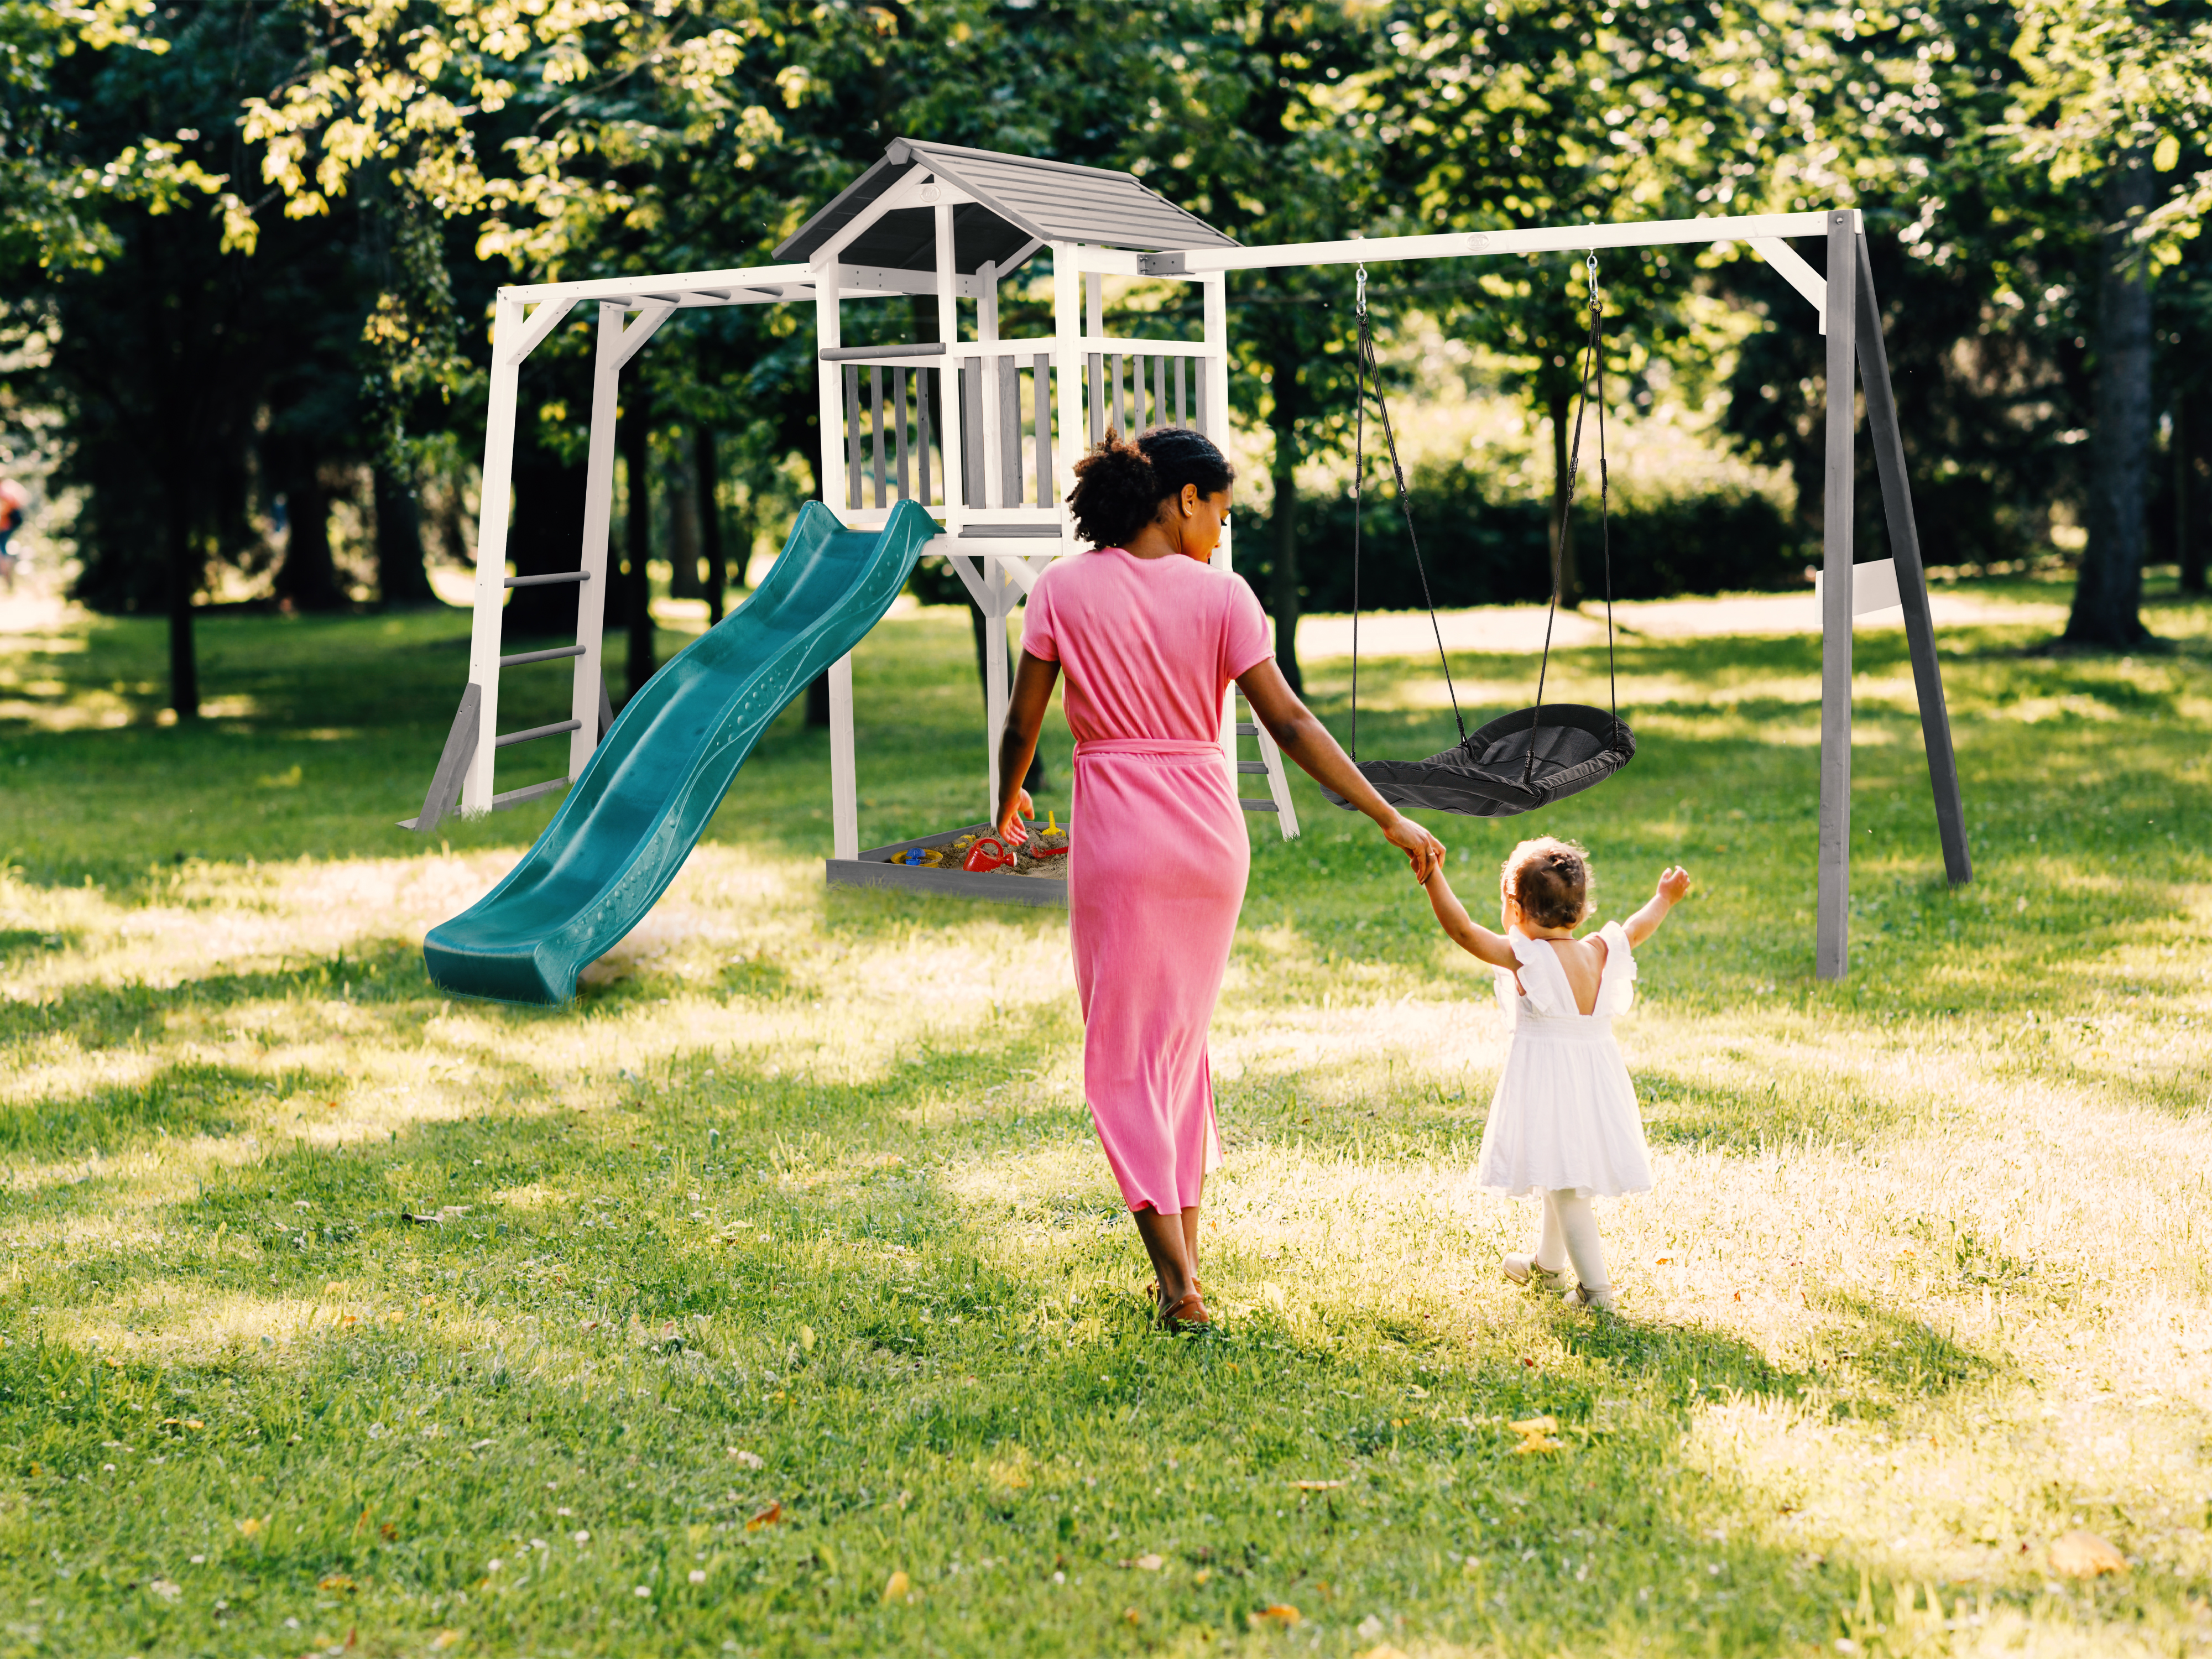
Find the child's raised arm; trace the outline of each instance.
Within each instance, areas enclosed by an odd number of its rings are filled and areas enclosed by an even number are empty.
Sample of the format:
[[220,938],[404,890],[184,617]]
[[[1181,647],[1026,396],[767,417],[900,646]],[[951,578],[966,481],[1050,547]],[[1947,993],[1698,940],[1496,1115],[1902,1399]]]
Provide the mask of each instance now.
[[1464,950],[1492,966],[1512,969],[1518,964],[1510,942],[1503,936],[1474,921],[1450,888],[1440,860],[1424,884],[1437,919],[1449,936]]
[[1653,896],[1626,922],[1624,929],[1632,947],[1638,947],[1655,933],[1674,903],[1686,895],[1692,884],[1688,872],[1680,866],[1670,866],[1659,878]]

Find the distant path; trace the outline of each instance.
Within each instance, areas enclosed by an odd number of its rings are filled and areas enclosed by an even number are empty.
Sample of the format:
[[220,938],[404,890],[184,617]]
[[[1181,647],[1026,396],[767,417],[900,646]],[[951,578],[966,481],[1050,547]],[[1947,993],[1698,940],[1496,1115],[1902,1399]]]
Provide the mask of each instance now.
[[[1666,639],[1725,635],[1814,634],[1819,623],[1814,598],[1808,592],[1616,603],[1614,619],[1626,635]],[[1440,611],[1437,617],[1446,649],[1455,652],[1532,653],[1541,649],[1547,612],[1542,605],[1513,605]],[[1936,592],[1930,599],[1937,629],[1990,623],[2059,627],[2068,615],[2063,605],[2015,602],[1977,594]],[[1359,619],[1361,653],[1403,658],[1433,653],[1437,645],[1427,615],[1421,612],[1369,612]],[[1347,614],[1305,616],[1300,619],[1297,646],[1302,663],[1351,655],[1352,620]],[[1553,644],[1571,647],[1603,644],[1605,637],[1604,610],[1601,602],[1588,604],[1581,613],[1561,612],[1554,626]],[[1860,630],[1902,626],[1898,612],[1862,620]]]

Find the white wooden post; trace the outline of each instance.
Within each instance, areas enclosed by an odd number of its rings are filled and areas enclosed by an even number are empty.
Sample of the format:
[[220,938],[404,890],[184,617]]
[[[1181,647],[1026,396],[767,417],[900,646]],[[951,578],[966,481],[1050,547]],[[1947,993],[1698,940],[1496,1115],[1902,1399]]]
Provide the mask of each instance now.
[[[979,437],[983,447],[983,506],[1004,507],[1012,504],[1004,473],[1000,376],[1006,370],[1000,358],[988,355],[979,357],[981,424]],[[995,345],[999,343],[998,271],[994,262],[981,263],[978,270],[977,331],[979,344]]]
[[525,303],[503,294],[496,301],[484,455],[482,469],[469,679],[480,691],[477,741],[463,786],[462,811],[471,815],[489,811],[492,799],[499,687],[499,659],[506,574],[507,544],[512,507],[512,475],[520,363],[513,358],[525,321]]
[[[857,504],[848,499],[841,365],[818,355],[842,345],[838,269],[834,253],[817,274],[816,296],[820,443],[819,477],[824,503],[838,507],[841,520]],[[834,855],[842,860],[858,858],[857,786],[850,653],[835,661],[828,670]]]
[[1079,246],[1072,243],[1052,244],[1054,273],[1055,379],[1058,429],[1054,447],[1056,509],[1060,518],[1063,545],[1073,542],[1073,520],[1065,503],[1074,485],[1073,465],[1088,449],[1082,402],[1082,356],[1079,343],[1082,322],[1081,283]]
[[620,378],[621,349],[627,307],[621,301],[599,304],[580,568],[586,574],[579,590],[577,641],[584,653],[576,659],[572,690],[571,718],[581,723],[570,735],[568,777],[580,777],[596,745],[603,675],[603,631],[608,583],[608,553]]
[[[1227,329],[1225,277],[1218,274],[1200,279],[1206,357],[1206,420],[1207,432],[1217,444],[1225,447],[1228,432],[1227,397]],[[1238,748],[1235,728],[1235,687],[1224,690],[1220,714],[1220,736],[1230,792],[1233,799],[1242,793],[1237,768]],[[1225,524],[1213,563],[1225,572],[1233,570],[1233,537],[1230,525]]]
[[933,209],[935,239],[939,333],[946,348],[939,376],[940,412],[939,434],[944,476],[945,533],[957,537],[963,527],[962,508],[966,506],[961,432],[958,344],[957,282],[953,228],[953,204],[939,201]]

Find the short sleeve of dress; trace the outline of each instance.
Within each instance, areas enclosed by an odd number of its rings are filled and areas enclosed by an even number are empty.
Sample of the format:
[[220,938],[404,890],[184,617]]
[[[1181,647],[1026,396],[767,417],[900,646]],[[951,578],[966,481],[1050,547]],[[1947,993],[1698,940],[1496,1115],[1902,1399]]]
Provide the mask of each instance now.
[[1625,1015],[1632,1005],[1638,970],[1632,946],[1621,923],[1610,921],[1600,932],[1607,946],[1607,962],[1602,971],[1595,1012],[1611,1016]]
[[1267,618],[1255,595],[1243,578],[1232,573],[1229,575],[1226,612],[1222,628],[1220,671],[1224,679],[1234,679],[1273,654],[1272,641]]
[[1060,657],[1054,636],[1054,621],[1053,613],[1051,570],[1048,569],[1039,579],[1024,605],[1022,648],[1024,653],[1048,662],[1059,662]]

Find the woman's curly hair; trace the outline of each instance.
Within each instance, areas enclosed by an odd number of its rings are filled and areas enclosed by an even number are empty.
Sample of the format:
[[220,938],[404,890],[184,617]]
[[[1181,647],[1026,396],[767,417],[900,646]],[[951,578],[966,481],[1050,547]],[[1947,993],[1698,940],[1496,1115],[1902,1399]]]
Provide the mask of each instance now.
[[1593,908],[1594,878],[1586,849],[1574,843],[1547,836],[1522,842],[1501,865],[1501,894],[1517,902],[1523,917],[1542,927],[1574,927],[1586,919]]
[[1189,428],[1155,427],[1128,441],[1109,428],[1103,439],[1075,465],[1076,483],[1067,500],[1080,538],[1097,548],[1123,546],[1157,516],[1162,502],[1180,494],[1185,484],[1194,484],[1202,497],[1227,489],[1234,480],[1234,469],[1209,438]]

